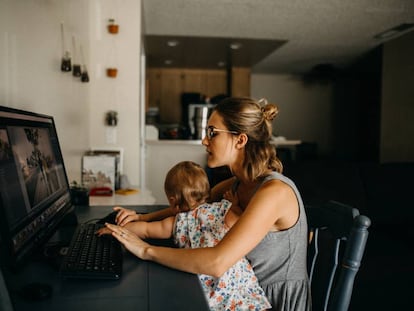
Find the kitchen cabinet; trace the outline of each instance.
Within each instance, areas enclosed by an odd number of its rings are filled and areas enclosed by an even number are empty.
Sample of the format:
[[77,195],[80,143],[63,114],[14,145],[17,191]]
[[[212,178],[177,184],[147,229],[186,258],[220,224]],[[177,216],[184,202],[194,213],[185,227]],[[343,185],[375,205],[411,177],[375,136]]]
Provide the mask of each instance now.
[[179,70],[168,70],[166,71],[162,70],[160,76],[161,81],[159,90],[156,91],[160,93],[159,111],[161,123],[179,123],[181,118],[181,104],[180,95],[183,87],[181,74]]
[[206,94],[208,90],[207,85],[207,75],[203,74],[201,71],[197,70],[187,70],[181,72],[181,77],[183,85],[182,86],[182,91],[188,93],[192,92],[197,93]]
[[[225,70],[201,69],[167,68],[147,68],[146,73],[147,90],[148,90],[146,107],[159,107],[159,117],[160,123],[180,123],[182,114],[181,107],[181,94],[193,92],[203,94],[208,97],[227,93],[227,79]],[[234,96],[250,96],[250,68],[233,68],[232,85],[232,91]]]
[[146,97],[146,110],[150,107],[159,107],[161,99],[161,92],[158,91],[161,89],[161,73],[160,69],[154,69],[146,72],[146,88],[147,92]]
[[233,68],[232,71],[232,96],[237,97],[249,97],[250,95],[250,68]]

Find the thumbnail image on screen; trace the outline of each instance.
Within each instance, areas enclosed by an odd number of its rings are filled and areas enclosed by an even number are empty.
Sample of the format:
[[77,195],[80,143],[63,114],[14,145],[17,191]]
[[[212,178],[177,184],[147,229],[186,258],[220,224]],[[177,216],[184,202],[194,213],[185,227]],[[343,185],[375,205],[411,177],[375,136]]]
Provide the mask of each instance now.
[[49,129],[45,128],[14,127],[9,129],[9,133],[11,138],[11,144],[16,156],[15,161],[21,175],[23,179],[29,202],[30,208],[34,208],[62,187],[62,180],[63,176],[59,176],[58,168],[53,150],[49,138]]

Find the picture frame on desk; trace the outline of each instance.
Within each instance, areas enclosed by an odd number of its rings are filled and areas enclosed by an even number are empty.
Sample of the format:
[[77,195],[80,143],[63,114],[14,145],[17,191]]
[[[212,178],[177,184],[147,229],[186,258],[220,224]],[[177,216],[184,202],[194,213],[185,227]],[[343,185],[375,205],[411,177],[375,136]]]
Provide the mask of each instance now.
[[116,158],[112,156],[102,155],[84,155],[82,159],[82,185],[91,190],[101,188],[108,188],[115,191],[116,185],[115,181],[116,177]]
[[[114,157],[115,159],[115,169],[114,186],[110,188],[115,191],[116,190],[120,189],[121,180],[121,176],[123,169],[123,148],[119,148],[113,147],[101,148],[95,147],[85,153],[85,156],[101,156]],[[108,187],[104,185],[103,185],[97,186],[102,187]],[[83,172],[82,175],[83,177]]]
[[117,147],[93,147],[88,152],[93,154],[96,155],[106,155],[115,156],[117,159],[117,168],[119,171],[121,175],[123,171],[123,156],[124,152],[123,148]]
[[85,153],[84,157],[82,159],[82,184],[90,189],[95,188],[110,188],[113,192],[120,188],[122,170],[123,160],[123,148],[93,148]]

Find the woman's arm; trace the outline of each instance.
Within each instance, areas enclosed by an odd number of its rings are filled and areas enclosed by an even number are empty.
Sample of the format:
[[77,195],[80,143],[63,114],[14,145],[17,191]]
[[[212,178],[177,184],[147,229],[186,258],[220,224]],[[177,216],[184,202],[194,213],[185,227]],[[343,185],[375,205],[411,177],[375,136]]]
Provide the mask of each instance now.
[[127,249],[140,258],[146,260],[151,260],[172,268],[196,274],[205,274],[219,277],[240,259],[251,251],[264,237],[275,224],[284,223],[286,219],[292,226],[296,221],[299,214],[298,202],[293,191],[289,186],[278,180],[272,180],[263,185],[256,193],[239,219],[220,242],[215,247],[194,249],[176,249],[165,247],[154,246],[144,242],[134,235],[128,233],[123,235],[124,228],[108,224],[107,227],[113,231],[113,236],[117,238]]

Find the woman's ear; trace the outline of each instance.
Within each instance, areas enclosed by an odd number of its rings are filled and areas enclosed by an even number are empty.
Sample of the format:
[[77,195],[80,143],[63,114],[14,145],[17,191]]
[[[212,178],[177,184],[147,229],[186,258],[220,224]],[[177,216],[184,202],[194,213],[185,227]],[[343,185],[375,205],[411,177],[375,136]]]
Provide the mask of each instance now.
[[245,133],[241,133],[240,135],[239,133],[237,140],[236,147],[240,149],[245,148],[243,147],[247,144],[248,138],[248,137]]

